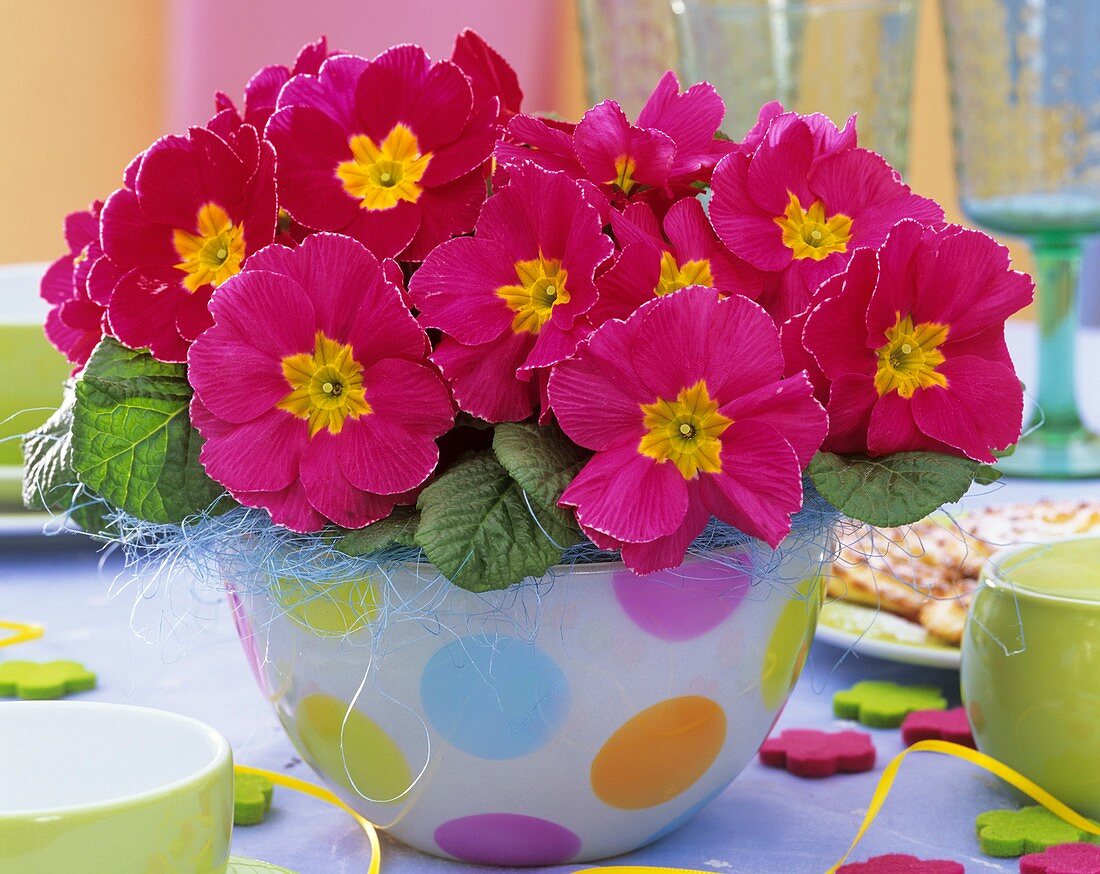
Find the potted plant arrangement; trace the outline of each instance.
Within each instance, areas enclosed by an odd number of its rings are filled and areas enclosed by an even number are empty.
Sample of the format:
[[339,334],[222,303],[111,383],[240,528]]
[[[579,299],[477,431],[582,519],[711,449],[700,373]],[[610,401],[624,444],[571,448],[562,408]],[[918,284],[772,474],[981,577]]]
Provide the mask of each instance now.
[[445,62],[405,44],[370,60],[308,44],[292,65],[263,68],[248,84],[241,108],[221,93],[208,123],[157,141],[125,168],[122,187],[65,222],[68,251],[47,270],[41,289],[52,308],[45,331],[75,366],[63,407],[25,442],[27,504],[56,512],[151,563],[184,563],[227,594],[257,679],[304,758],[365,816],[420,850],[471,862],[529,866],[599,858],[634,849],[676,828],[732,781],[769,733],[804,662],[823,592],[818,580],[839,518],[892,526],[914,521],[997,475],[988,465],[1020,436],[1023,397],[1004,342],[1004,320],[1031,300],[1032,284],[989,236],[945,223],[940,206],[911,192],[882,157],[857,146],[855,126],[765,105],[754,128],[736,140],[722,132],[723,99],[705,82],[686,89],[668,72],[635,120],[606,100],[574,124],[523,113],[516,74],[476,33],[465,31]]

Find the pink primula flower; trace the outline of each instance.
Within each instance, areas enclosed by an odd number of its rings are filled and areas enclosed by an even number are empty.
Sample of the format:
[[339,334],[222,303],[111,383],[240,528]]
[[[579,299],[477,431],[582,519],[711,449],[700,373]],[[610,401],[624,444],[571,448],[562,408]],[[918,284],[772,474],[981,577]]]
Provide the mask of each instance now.
[[470,81],[473,91],[475,105],[480,106],[486,104],[494,97],[499,101],[497,120],[499,124],[504,125],[520,112],[523,95],[515,70],[473,29],[465,29],[456,36],[451,61],[460,67]]
[[51,306],[45,325],[45,332],[48,339],[78,370],[85,364],[94,348],[106,331],[105,308],[90,297],[88,283],[91,268],[102,256],[99,240],[99,217],[103,202],[95,201],[89,210],[71,213],[65,218],[64,231],[69,252],[53,262],[44,275],[40,285],[40,294]]
[[554,368],[548,390],[559,424],[572,440],[596,453],[564,492],[560,503],[576,508],[577,520],[599,546],[622,549],[623,560],[639,574],[677,565],[712,515],[775,547],[785,537],[802,502],[802,472],[826,434],[826,417],[804,373],[784,379],[779,337],[771,319],[757,304],[737,294],[722,299],[713,289],[688,288],[646,303],[627,320],[605,322],[571,357]]
[[713,287],[723,294],[739,293],[754,299],[760,293],[762,273],[729,253],[717,238],[698,199],[686,197],[672,205],[661,223],[647,203],[631,204],[623,213],[613,212],[611,216],[614,233],[622,249],[614,265],[602,273],[597,281],[599,300],[588,317],[597,326],[609,318],[625,318],[646,301],[689,286]]
[[714,87],[706,82],[694,84],[681,94],[676,74],[668,70],[662,77],[640,112],[636,122],[638,127],[661,131],[672,139],[676,147],[669,174],[671,186],[684,189],[700,182],[709,182],[715,166],[733,147],[732,142],[716,137],[725,115],[725,104]]
[[242,124],[249,124],[261,132],[276,108],[278,96],[282,88],[292,76],[303,74],[316,75],[324,61],[330,56],[326,39],[323,35],[317,40],[307,44],[299,51],[291,68],[281,65],[266,66],[253,75],[244,89],[243,111],[238,110],[232,99],[225,92],[218,91],[215,95],[216,114],[206,126],[225,137],[226,130],[234,130]]
[[421,47],[405,45],[390,49],[371,61],[350,54],[328,58],[317,75],[296,75],[284,87],[265,133],[278,152],[280,202],[297,221],[312,229],[338,231],[354,236],[380,257],[396,256],[416,262],[442,241],[471,230],[485,196],[487,163],[499,134],[496,99],[475,103],[471,82],[457,65],[448,61],[433,63]]
[[207,304],[214,289],[239,271],[251,254],[272,242],[277,220],[273,150],[251,126],[242,126],[231,145],[209,130],[194,127],[187,137],[169,136],[157,141],[141,158],[131,187],[119,189],[108,198],[101,218],[103,251],[120,277],[112,289],[93,295],[107,306],[110,329],[121,342],[133,348],[147,348],[161,361],[183,362],[189,345],[212,322]]
[[800,118],[809,125],[815,141],[815,151],[819,156],[857,147],[856,115],[850,116],[842,130],[828,116],[818,113],[800,116],[787,112],[780,101],[772,101],[761,106],[756,123],[735,146],[737,151],[750,155],[757,149],[767,134],[773,120],[781,116],[788,115]]
[[909,450],[926,450],[966,456],[984,462],[995,461],[991,450],[1003,449],[1019,439],[1024,398],[1004,341],[1004,320],[1032,301],[1033,283],[1025,274],[1010,270],[1008,250],[984,234],[951,225],[937,231],[914,221],[899,222],[879,251],[858,250],[843,274],[833,278],[823,291],[829,294],[806,318],[802,338],[829,383],[830,433],[825,447],[831,451],[882,455]]
[[383,267],[360,243],[341,235],[314,234],[293,250],[275,244],[254,256],[245,270],[218,290],[210,303],[215,323],[190,347],[189,379],[195,390],[190,417],[205,440],[199,457],[207,472],[244,505],[267,508],[274,522],[300,532],[318,531],[329,522],[356,529],[384,517],[432,474],[440,455],[435,440],[453,426],[453,408],[447,388],[427,360],[428,341]]
[[477,222],[474,236],[453,239],[434,250],[411,279],[410,293],[425,326],[441,329],[445,336],[432,357],[450,383],[460,408],[489,422],[518,421],[531,416],[539,389],[538,373],[569,356],[591,329],[585,315],[596,303],[595,271],[612,253],[613,243],[602,231],[598,212],[589,204],[579,186],[562,173],[550,173],[530,164],[515,169],[507,185],[488,199]]
[[735,255],[773,276],[767,280],[761,302],[779,323],[806,308],[811,296],[824,279],[842,269],[853,249],[862,246],[878,247],[896,222],[909,217],[934,226],[943,222],[943,211],[935,202],[912,194],[884,159],[872,152],[856,147],[852,122],[841,132],[824,117],[787,113],[773,117],[764,138],[751,155],[739,150],[724,158],[714,173],[710,215],[718,235]]
[[589,110],[575,128],[532,116],[518,116],[509,123],[507,139],[497,146],[496,156],[505,178],[511,167],[532,161],[547,169],[565,172],[586,187],[606,222],[611,208],[623,210],[629,202],[646,201],[661,215],[676,199],[699,194],[695,184],[708,181],[716,164],[734,145],[715,136],[724,115],[724,104],[712,85],[700,82],[681,94],[675,74],[666,72],[640,113],[636,124],[631,124],[617,102],[608,99]]

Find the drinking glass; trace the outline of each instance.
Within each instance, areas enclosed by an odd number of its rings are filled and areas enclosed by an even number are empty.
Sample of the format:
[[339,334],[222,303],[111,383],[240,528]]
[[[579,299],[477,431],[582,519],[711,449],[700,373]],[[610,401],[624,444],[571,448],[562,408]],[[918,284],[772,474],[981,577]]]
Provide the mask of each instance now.
[[1100,231],[1100,4],[1094,0],[942,0],[950,68],[957,164],[962,209],[972,220],[990,230],[1026,237],[1035,254],[1039,327],[1037,409],[1013,455],[999,462],[1006,474],[1066,478],[1100,476],[1100,438],[1085,428],[1076,403],[1074,344],[1077,321],[1077,286],[1083,240]]
[[665,70],[676,68],[678,57],[678,46],[674,15],[669,0],[577,0],[584,52],[587,98],[590,106],[607,99],[616,99],[630,117],[634,119]]
[[687,81],[707,80],[716,86],[727,104],[725,131],[736,139],[754,124],[761,104],[779,98],[786,108],[805,113],[822,111],[840,124],[857,112],[860,145],[878,151],[901,172],[906,167],[916,13],[916,0],[670,0],[679,25],[681,70]]

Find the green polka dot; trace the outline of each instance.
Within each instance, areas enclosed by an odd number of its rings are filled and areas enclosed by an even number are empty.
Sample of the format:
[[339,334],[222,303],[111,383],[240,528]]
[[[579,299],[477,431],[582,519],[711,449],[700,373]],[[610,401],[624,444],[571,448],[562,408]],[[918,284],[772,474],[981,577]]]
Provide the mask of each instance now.
[[335,585],[310,584],[299,581],[280,580],[275,590],[275,599],[285,611],[287,616],[300,626],[321,636],[342,636],[364,629],[377,616],[379,605],[377,591],[371,576]]
[[773,592],[771,597],[785,597],[788,601],[781,612],[766,649],[761,676],[761,692],[765,705],[771,709],[780,705],[796,681],[807,656],[821,602],[821,590],[820,579],[815,577],[804,580],[796,587],[796,593],[784,592]]
[[296,707],[295,714],[298,735],[314,766],[328,778],[355,793],[380,802],[394,799],[411,786],[412,776],[409,766],[397,743],[374,721],[356,709],[349,711],[347,704],[331,696],[318,693],[303,698]]

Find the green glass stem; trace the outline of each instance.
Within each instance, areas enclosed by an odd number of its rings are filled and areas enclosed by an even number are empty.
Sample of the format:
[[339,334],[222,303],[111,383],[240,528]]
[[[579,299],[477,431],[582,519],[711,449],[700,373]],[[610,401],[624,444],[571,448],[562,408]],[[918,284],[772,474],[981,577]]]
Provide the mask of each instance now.
[[1075,346],[1077,325],[1077,291],[1081,254],[1081,235],[1064,232],[1034,235],[1030,239],[1036,257],[1037,303],[1039,322],[1037,386],[1033,386],[1037,406],[1014,453],[997,465],[1007,474],[1030,477],[1085,478],[1100,476],[1100,438],[1085,427],[1077,406]]
[[1082,431],[1083,425],[1077,406],[1076,388],[1075,338],[1077,327],[1077,291],[1082,252],[1080,241],[1077,237],[1042,237],[1033,238],[1032,245],[1036,257],[1037,301],[1039,325],[1037,404],[1029,428],[1041,424],[1041,430],[1035,433],[1049,443],[1069,439]]

